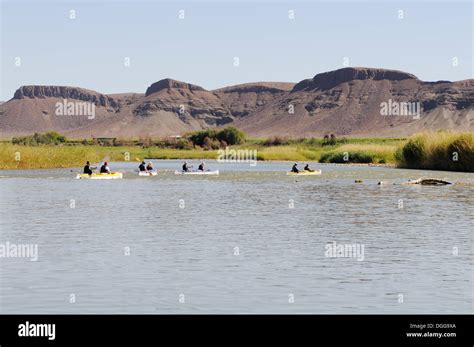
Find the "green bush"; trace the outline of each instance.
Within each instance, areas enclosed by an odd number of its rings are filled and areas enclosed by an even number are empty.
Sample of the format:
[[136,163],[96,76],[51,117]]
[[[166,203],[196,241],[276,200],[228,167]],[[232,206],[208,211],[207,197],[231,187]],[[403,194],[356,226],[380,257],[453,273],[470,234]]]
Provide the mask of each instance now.
[[201,130],[193,132],[188,135],[188,139],[196,146],[204,146],[204,143],[206,138],[215,139],[217,134],[216,130],[212,129],[207,129],[205,130]]
[[450,163],[450,169],[458,171],[474,171],[474,134],[462,134],[460,135],[450,143],[448,144],[447,149],[446,158],[447,156],[447,162]]
[[275,137],[266,139],[263,143],[263,146],[277,146],[286,145],[290,142],[282,137],[276,136]]
[[12,144],[25,145],[35,146],[40,145],[55,145],[62,144],[66,142],[66,137],[54,131],[51,131],[43,134],[35,133],[32,135],[17,137],[12,138]]
[[209,150],[218,149],[220,148],[220,142],[217,140],[210,139],[209,137],[206,137],[204,140],[203,146],[202,146],[205,150]]
[[419,165],[423,162],[426,149],[426,145],[425,140],[422,136],[418,136],[411,139],[403,146],[402,151],[403,158],[407,165]]
[[445,132],[439,132],[435,133],[428,133],[417,135],[408,140],[406,144],[397,151],[396,157],[402,167],[421,169],[442,170],[457,171],[474,172],[474,133],[466,133],[456,134]]
[[[327,163],[374,163],[374,155],[370,153],[364,152],[355,152],[351,153],[339,152],[328,152],[322,154],[320,158],[320,162]],[[347,153],[347,158],[346,156]]]
[[174,148],[179,149],[191,149],[192,147],[192,143],[186,139],[181,139],[177,140]]
[[323,146],[328,145],[336,145],[338,141],[336,135],[332,134],[328,135],[325,135],[323,139]]
[[243,143],[245,140],[245,133],[242,131],[234,127],[227,127],[218,132],[217,131],[216,138],[217,140],[226,142],[229,145],[235,145]]
[[209,145],[209,140],[213,142],[217,141],[218,142],[225,143],[228,145],[234,145],[243,143],[245,140],[245,133],[242,131],[233,127],[228,127],[218,131],[214,129],[209,129],[197,131],[188,134],[187,138],[196,146],[205,147]]

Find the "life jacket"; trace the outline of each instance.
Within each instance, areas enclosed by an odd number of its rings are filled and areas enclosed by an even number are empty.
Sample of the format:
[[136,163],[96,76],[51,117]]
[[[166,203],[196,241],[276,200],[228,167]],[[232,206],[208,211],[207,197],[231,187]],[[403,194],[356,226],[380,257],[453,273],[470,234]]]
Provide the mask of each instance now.
[[91,170],[89,165],[86,165],[84,168],[84,169],[83,173],[86,174],[92,174],[92,170]]
[[146,171],[145,166],[144,164],[140,164],[139,166],[139,170],[142,171]]
[[105,164],[101,166],[100,173],[108,173],[107,169],[105,168],[107,168]]

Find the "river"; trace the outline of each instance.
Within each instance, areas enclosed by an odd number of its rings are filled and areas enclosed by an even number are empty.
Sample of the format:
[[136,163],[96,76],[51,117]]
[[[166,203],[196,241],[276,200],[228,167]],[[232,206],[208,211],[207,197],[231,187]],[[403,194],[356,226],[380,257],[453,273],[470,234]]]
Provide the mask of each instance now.
[[[460,185],[438,186],[402,185],[398,183],[424,176],[442,178],[452,181],[474,182],[474,174],[407,170],[378,167],[313,164],[314,168],[322,168],[322,176],[292,177],[285,174],[292,164],[278,162],[257,164],[208,162],[208,168],[221,170],[220,176],[177,176],[172,173],[182,162],[154,160],[155,166],[162,170],[157,177],[137,177],[136,163],[111,163],[112,169],[124,171],[123,180],[75,180],[75,175],[80,169],[0,171],[0,245],[37,245],[37,261],[24,257],[0,257],[0,313],[334,313],[471,313],[473,308],[473,271],[472,242],[474,215],[474,187]],[[382,180],[388,184],[377,185]]]

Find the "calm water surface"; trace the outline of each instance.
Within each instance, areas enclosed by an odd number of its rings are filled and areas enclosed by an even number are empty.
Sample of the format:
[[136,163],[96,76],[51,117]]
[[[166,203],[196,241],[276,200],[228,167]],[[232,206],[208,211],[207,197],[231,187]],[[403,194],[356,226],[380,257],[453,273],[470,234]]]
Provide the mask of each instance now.
[[[0,258],[0,313],[469,313],[473,311],[473,270],[472,241],[474,218],[474,187],[458,185],[436,187],[393,184],[424,176],[444,178],[453,181],[474,182],[474,174],[313,164],[324,171],[321,176],[294,178],[285,174],[291,165],[287,163],[260,163],[256,165],[208,162],[209,168],[221,170],[221,176],[175,176],[172,171],[180,166],[179,161],[154,161],[156,166],[164,171],[155,178],[137,177],[134,163],[111,163],[112,169],[125,171],[124,180],[93,181],[73,179],[78,169],[0,171],[0,242],[38,244],[38,261],[33,262],[26,258]],[[325,245],[332,242],[364,245],[364,259],[326,257]],[[388,181],[387,185],[377,186],[379,180]],[[70,294],[75,294],[75,303],[70,303]],[[356,178],[364,181],[359,184],[353,183]]]

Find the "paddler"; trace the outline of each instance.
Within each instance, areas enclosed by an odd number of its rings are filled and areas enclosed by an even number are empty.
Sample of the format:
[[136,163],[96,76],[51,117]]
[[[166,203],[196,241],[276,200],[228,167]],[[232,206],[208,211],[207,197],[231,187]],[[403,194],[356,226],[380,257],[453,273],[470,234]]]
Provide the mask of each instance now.
[[310,168],[309,169],[309,164],[307,163],[304,168],[304,171],[313,172],[314,172],[314,170]]
[[90,166],[90,162],[88,161],[87,161],[85,166],[84,167],[83,173],[85,174],[92,175],[93,171],[91,170],[96,168],[94,166],[94,168]]
[[145,161],[141,161],[143,162],[139,165],[139,171],[143,172],[147,171],[146,167],[144,166],[146,165]]
[[204,168],[204,162],[201,162],[201,163],[198,168],[198,171],[205,171]]
[[295,173],[299,173],[299,168],[298,170],[297,165],[299,164],[295,163],[292,168],[291,171],[291,172]]
[[189,171],[189,167],[187,161],[185,161],[182,167],[182,171],[184,172],[188,172]]
[[106,173],[110,174],[111,172],[109,167],[108,166],[108,162],[103,162],[105,163],[101,166],[100,171],[100,173]]
[[149,162],[146,167],[146,171],[153,171],[153,167],[152,164],[153,166],[152,162]]

